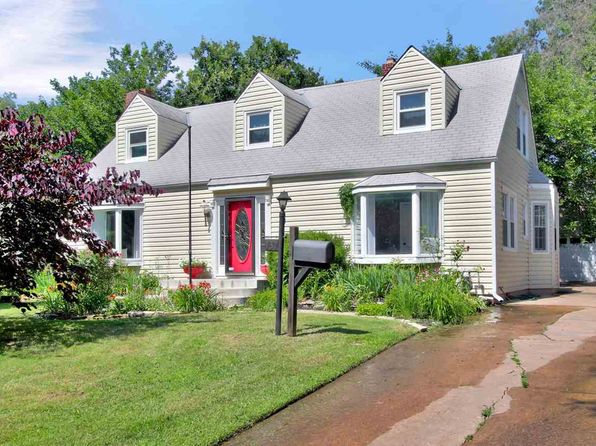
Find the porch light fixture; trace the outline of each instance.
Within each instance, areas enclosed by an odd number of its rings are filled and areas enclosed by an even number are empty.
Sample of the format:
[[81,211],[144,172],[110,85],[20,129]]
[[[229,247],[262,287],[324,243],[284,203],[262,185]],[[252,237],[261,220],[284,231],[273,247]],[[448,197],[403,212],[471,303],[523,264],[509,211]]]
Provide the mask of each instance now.
[[203,200],[203,210],[205,225],[209,227],[210,227],[213,219],[213,214],[211,204]]
[[284,213],[288,202],[291,201],[291,197],[289,195],[286,191],[282,191],[276,198],[278,200],[280,209]]

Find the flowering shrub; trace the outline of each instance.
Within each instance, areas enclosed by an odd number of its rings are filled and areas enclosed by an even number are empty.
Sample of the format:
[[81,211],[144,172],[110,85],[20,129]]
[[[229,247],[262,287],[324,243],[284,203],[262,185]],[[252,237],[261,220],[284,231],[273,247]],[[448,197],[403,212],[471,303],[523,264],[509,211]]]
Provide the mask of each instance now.
[[197,284],[187,285],[181,285],[174,291],[170,295],[172,301],[174,305],[179,311],[186,312],[213,311],[221,309],[222,307],[221,303],[217,300],[218,293],[213,290],[209,282],[203,281]]

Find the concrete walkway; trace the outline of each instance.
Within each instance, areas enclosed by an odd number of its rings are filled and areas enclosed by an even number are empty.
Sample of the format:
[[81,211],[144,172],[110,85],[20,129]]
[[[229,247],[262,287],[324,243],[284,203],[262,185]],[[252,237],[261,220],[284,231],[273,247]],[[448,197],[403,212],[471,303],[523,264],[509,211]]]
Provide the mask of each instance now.
[[[594,431],[596,403],[594,379],[596,364],[596,288],[579,288],[570,294],[496,307],[488,314],[466,326],[446,328],[419,335],[393,347],[321,389],[230,440],[229,445],[459,445],[473,437],[472,444],[560,445],[569,444],[590,444]],[[525,379],[529,384],[528,389],[521,386]]]

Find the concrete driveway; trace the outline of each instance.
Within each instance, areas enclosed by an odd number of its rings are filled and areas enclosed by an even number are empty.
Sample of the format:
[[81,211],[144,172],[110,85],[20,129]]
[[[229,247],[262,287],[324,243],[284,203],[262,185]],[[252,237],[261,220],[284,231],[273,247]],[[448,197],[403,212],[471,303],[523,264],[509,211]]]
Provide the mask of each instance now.
[[299,401],[230,440],[231,445],[460,445],[465,442],[482,445],[564,445],[593,444],[596,430],[596,287],[583,287],[559,296],[515,303],[493,308],[490,312],[472,323],[457,327],[443,328],[416,336],[391,348],[311,395]]

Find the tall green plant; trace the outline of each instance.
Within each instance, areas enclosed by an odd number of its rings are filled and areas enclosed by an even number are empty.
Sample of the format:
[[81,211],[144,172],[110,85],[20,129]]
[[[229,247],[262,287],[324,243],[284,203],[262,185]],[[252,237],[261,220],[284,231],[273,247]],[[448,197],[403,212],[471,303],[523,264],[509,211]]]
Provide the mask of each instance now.
[[354,183],[346,183],[339,188],[338,194],[340,201],[341,206],[346,220],[351,220],[353,216],[353,212],[355,203],[355,199],[353,195]]

